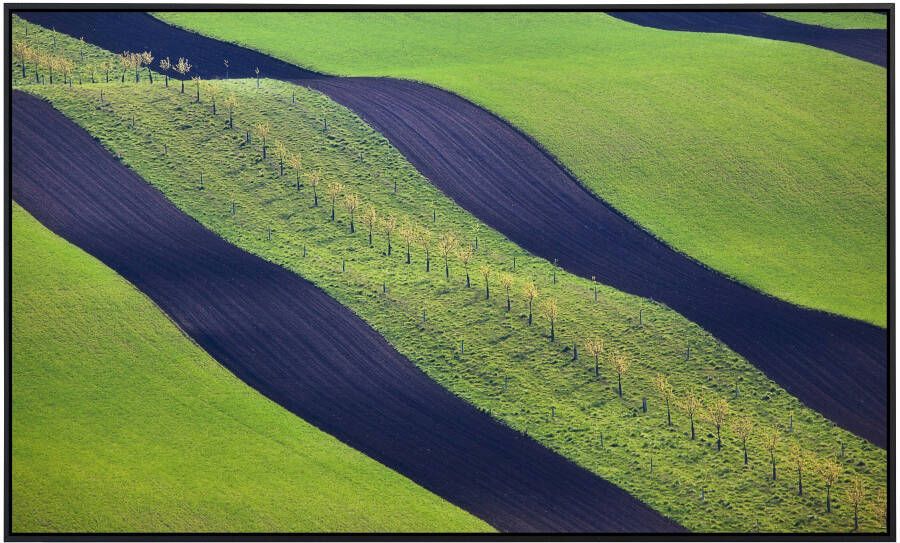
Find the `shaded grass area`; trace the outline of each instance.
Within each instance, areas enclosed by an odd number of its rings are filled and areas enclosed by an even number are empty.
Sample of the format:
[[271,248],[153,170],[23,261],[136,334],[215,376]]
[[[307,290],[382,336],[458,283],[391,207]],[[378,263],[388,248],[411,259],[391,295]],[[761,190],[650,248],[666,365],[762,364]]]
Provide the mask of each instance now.
[[861,12],[826,12],[804,11],[796,12],[780,11],[778,12],[766,12],[770,15],[793,21],[837,29],[887,29],[887,15],[883,13]]
[[[278,82],[237,80],[219,83],[224,93],[236,96],[235,130],[228,130],[222,109],[214,116],[205,90],[201,89],[201,104],[194,103],[193,83],[184,96],[175,88],[165,89],[157,78],[155,85],[25,85],[21,87],[51,99],[55,106],[83,126],[186,212],[233,243],[309,278],[370,323],[400,351],[451,391],[618,485],[689,528],[706,531],[848,531],[853,525],[843,493],[852,477],[861,476],[873,494],[885,485],[885,452],[841,430],[809,410],[705,332],[667,308],[599,285],[596,303],[592,285],[526,253],[461,210],[432,187],[382,137],[348,111],[315,92]],[[388,257],[385,230],[379,226],[370,249],[365,224],[359,219],[353,235],[340,197],[333,224],[324,186],[338,180],[380,214],[431,230],[433,239],[448,231],[476,250],[470,268],[473,287],[467,289],[460,260],[451,256],[449,281],[433,245],[431,273],[426,273],[422,248],[414,246],[407,266],[403,241],[395,231],[392,254]],[[691,442],[686,414],[676,409],[670,428],[652,384],[657,373],[667,374],[679,399],[693,389],[708,403],[727,398],[734,414],[752,419],[758,428],[750,440],[751,465],[744,469],[737,440],[726,423],[723,450],[717,453],[711,424],[698,421],[698,440]],[[808,491],[799,498],[787,466],[789,445],[795,442],[810,454],[810,462],[836,458],[844,467],[832,514],[824,514],[822,480],[811,471],[804,476]],[[312,189],[303,175],[299,191],[291,168],[281,177],[272,150],[277,139],[303,158],[302,175],[321,169],[320,207],[313,207]],[[549,342],[547,320],[536,310],[534,325],[529,326],[522,288],[533,279],[539,290],[538,304],[551,297],[558,302],[557,341]],[[783,475],[772,483],[762,446],[762,429],[777,428],[783,438],[776,454]],[[248,145],[245,132],[264,120],[271,123],[269,158],[263,161],[257,134]],[[624,378],[624,399],[618,399],[611,355],[624,353],[633,363]],[[598,336],[606,341],[598,380],[592,362],[584,352],[584,341]],[[512,311],[507,313],[498,271],[513,272]],[[485,300],[484,281],[477,270],[483,265],[491,268],[492,298]],[[869,506],[863,511],[863,529],[875,531],[881,528]],[[573,343],[581,345],[579,359],[573,360]],[[642,412],[642,398],[648,398],[649,413]]]
[[13,208],[13,363],[12,530],[18,532],[151,532],[490,531],[486,524],[285,411],[231,375],[179,331],[158,308],[114,272],[45,228],[16,204]]
[[884,69],[808,46],[739,36],[671,32],[635,26],[599,13],[157,13],[164,20],[211,36],[245,45],[312,69],[344,75],[382,75],[421,80],[458,93],[506,118],[542,143],[597,194],[675,248],[739,280],[785,300],[886,326],[886,82]]

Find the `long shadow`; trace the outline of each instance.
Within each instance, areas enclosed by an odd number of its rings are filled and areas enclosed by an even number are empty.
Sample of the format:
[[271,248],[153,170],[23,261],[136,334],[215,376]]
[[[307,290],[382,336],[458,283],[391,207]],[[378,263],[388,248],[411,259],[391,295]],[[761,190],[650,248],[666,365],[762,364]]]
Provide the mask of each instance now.
[[264,76],[288,80],[319,90],[351,109],[386,136],[431,182],[465,209],[530,252],[559,263],[564,269],[585,277],[594,276],[613,287],[664,303],[713,334],[793,395],[840,426],[884,448],[888,439],[887,330],[862,322],[798,307],[744,286],[666,246],[587,190],[533,140],[491,113],[451,93],[420,83],[384,78],[338,78],[316,74],[241,47],[178,29],[143,13],[75,12],[16,12],[27,20],[87,40],[111,51],[152,49],[158,56],[188,56],[196,66],[196,72],[205,78],[225,76],[222,58],[230,59],[232,76],[249,77],[258,66]]
[[834,29],[792,21],[759,12],[707,11],[609,11],[609,15],[631,23],[664,30],[736,34],[805,44],[835,52],[884,67],[887,65],[887,31],[876,29]]
[[617,487],[475,409],[427,377],[357,316],[301,277],[232,246],[177,209],[165,196],[124,166],[87,133],[48,104],[32,96],[15,91],[12,102],[12,198],[53,231],[107,264],[147,295],[208,353],[247,383],[297,415],[505,532],[679,532],[683,529]]

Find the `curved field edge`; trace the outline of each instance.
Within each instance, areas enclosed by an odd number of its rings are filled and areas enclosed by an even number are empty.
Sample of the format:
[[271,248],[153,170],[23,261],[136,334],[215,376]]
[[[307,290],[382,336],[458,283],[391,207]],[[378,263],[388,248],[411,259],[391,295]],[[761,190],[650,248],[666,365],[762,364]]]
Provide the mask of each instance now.
[[[664,307],[599,286],[601,303],[590,305],[592,283],[559,272],[559,286],[551,284],[552,265],[527,255],[459,209],[430,185],[380,136],[345,109],[314,92],[266,79],[257,91],[252,81],[220,82],[227,93],[234,92],[242,104],[235,116],[237,134],[223,132],[223,113],[211,117],[208,101],[192,105],[190,82],[187,96],[179,97],[176,89],[163,90],[158,79],[155,85],[26,86],[28,91],[45,95],[186,211],[237,245],[306,276],[365,319],[427,373],[455,393],[619,485],[666,514],[699,530],[750,530],[759,515],[761,531],[846,530],[846,514],[822,516],[819,496],[807,493],[798,504],[789,479],[770,486],[766,481],[760,437],[751,439],[751,474],[748,480],[734,464],[734,440],[720,456],[710,450],[709,426],[703,426],[696,446],[687,441],[684,414],[673,413],[675,428],[660,432],[660,405],[651,388],[655,372],[667,372],[679,393],[692,386],[705,397],[728,398],[738,412],[786,430],[790,411],[796,429],[791,436],[821,459],[833,456],[842,441],[846,446],[846,475],[863,474],[876,488],[883,485],[884,452],[840,430],[803,406],[705,333]],[[433,213],[439,218],[434,233],[446,230],[481,239],[483,249],[472,264],[474,289],[463,288],[459,262],[451,261],[453,281],[447,283],[435,268],[430,276],[421,274],[422,250],[413,248],[413,266],[405,266],[396,237],[394,257],[384,258],[384,232],[375,232],[376,249],[366,249],[363,226],[348,238],[346,214],[339,206],[336,224],[329,227],[322,186],[322,208],[311,208],[310,187],[295,190],[292,169],[279,179],[276,162],[259,160],[258,146],[241,146],[243,130],[265,119],[273,122],[271,137],[304,155],[304,173],[320,168],[384,212],[431,226]],[[475,270],[481,262],[505,270],[516,255],[521,276],[534,276],[544,297],[556,296],[561,309],[558,344],[548,344],[542,328],[525,326],[518,280],[513,292],[514,312],[503,318],[496,301],[483,303]],[[605,377],[595,382],[589,360],[571,364],[571,338],[584,339],[598,331],[612,349],[623,349],[637,360],[626,378],[626,400],[616,398],[607,360],[601,368]],[[650,397],[650,414],[640,414],[640,394]],[[97,90],[106,89],[107,106],[96,108]],[[683,359],[685,340],[693,346],[690,364]],[[645,470],[652,455],[656,471],[649,477]],[[163,142],[168,142],[171,157],[161,157]],[[458,356],[459,340],[464,338],[466,356]],[[719,500],[697,500],[701,490]],[[328,118],[328,134],[322,135],[321,118]],[[203,170],[206,182],[201,191],[197,176]],[[421,325],[421,309],[427,309],[427,324]],[[644,323],[637,327],[637,316],[642,306]],[[390,179],[398,180],[399,192],[393,192]],[[706,487],[709,480],[720,480],[715,489]],[[134,111],[137,125],[131,129],[130,112]],[[342,256],[348,271],[340,274]]]
[[778,11],[776,12],[765,12],[769,15],[797,22],[837,29],[887,29],[887,13],[840,11],[836,12],[814,11],[784,12]]
[[155,305],[109,268],[46,229],[18,205],[12,205],[12,272],[13,292],[12,531],[16,533],[127,532],[300,532],[493,531],[490,526],[292,415],[237,379],[185,336]]
[[599,14],[492,14],[428,14],[242,13],[156,13],[163,21],[243,45],[310,69],[344,75],[381,75],[419,80],[450,90],[488,109],[534,137],[593,191],[669,245],[742,282],[796,304],[859,319],[884,327],[886,322],[886,214],[885,71],[875,66],[803,45],[729,35],[677,33],[639,27]]

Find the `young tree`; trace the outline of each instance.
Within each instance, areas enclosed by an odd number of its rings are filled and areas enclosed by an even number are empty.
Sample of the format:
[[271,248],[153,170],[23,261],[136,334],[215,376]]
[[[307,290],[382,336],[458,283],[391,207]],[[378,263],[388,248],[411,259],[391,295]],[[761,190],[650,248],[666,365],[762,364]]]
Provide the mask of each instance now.
[[490,267],[486,265],[479,266],[479,271],[483,278],[485,286],[485,299],[488,300],[490,299],[490,279],[491,271]]
[[308,180],[309,185],[312,187],[314,196],[314,207],[318,207],[317,188],[321,181],[321,172],[317,170],[305,174]]
[[[257,134],[262,140],[262,159],[265,160],[267,156],[267,139],[271,131],[271,125],[269,121],[265,121],[259,123],[255,126]],[[332,211],[332,220],[334,220],[333,213]]]
[[426,260],[426,273],[430,273],[430,252],[432,240],[432,236],[430,231],[426,228],[422,227],[419,231],[417,235],[417,240],[419,244],[425,252]]
[[348,213],[350,221],[350,234],[355,233],[355,213],[358,208],[360,204],[360,200],[359,196],[354,193],[350,193],[345,196],[344,202]]
[[864,500],[865,500],[866,492],[862,479],[856,475],[852,481],[846,492],[847,499],[853,508],[854,514],[854,532],[859,531],[859,510]]
[[21,78],[26,79],[26,59],[28,55],[28,45],[23,42],[15,39],[12,44],[12,50],[13,58],[18,58],[21,66]]
[[453,234],[446,233],[441,236],[438,242],[438,250],[443,259],[445,266],[445,278],[449,279],[449,257],[455,250],[457,246],[457,240]]
[[387,254],[389,257],[392,253],[392,234],[397,226],[397,221],[395,217],[391,216],[386,216],[382,221],[382,226],[385,232],[387,239]]
[[819,464],[818,471],[824,482],[826,491],[826,512],[831,513],[831,490],[841,473],[842,469],[841,465],[830,459],[826,459]]
[[528,282],[525,286],[523,290],[523,294],[528,302],[529,313],[528,316],[528,325],[530,326],[533,321],[533,302],[537,297],[539,293],[537,288],[533,282]]
[[790,458],[796,469],[797,473],[798,496],[803,496],[803,471],[806,466],[807,458],[807,454],[798,443],[794,442],[791,446],[790,453]]
[[688,391],[684,398],[679,402],[679,406],[689,415],[691,440],[695,440],[695,416],[702,413],[702,403],[699,397],[692,391]]
[[184,94],[184,81],[187,75],[191,71],[192,66],[187,59],[180,57],[178,61],[174,66],[174,70],[181,76],[181,93]]
[[717,398],[711,404],[706,414],[707,417],[710,423],[714,425],[716,429],[717,445],[717,450],[721,450],[721,429],[729,413],[729,404],[725,399]]
[[276,157],[279,161],[279,175],[281,178],[284,174],[284,167],[285,161],[288,156],[288,151],[286,145],[282,142],[276,139],[275,144],[275,149]]
[[473,251],[471,246],[467,244],[460,249],[457,254],[458,258],[461,262],[463,264],[466,277],[466,288],[470,288],[471,284],[470,285],[469,265],[473,256]]
[[411,246],[416,238],[417,232],[414,226],[408,224],[399,228],[398,233],[405,244],[406,252],[406,264],[411,264]]
[[258,89],[260,86],[260,70],[257,66],[254,71],[256,79],[257,87]]
[[623,397],[622,382],[622,377],[627,371],[629,367],[629,361],[624,355],[618,354],[614,356],[612,361],[614,369],[618,377],[618,394],[621,399]]
[[748,417],[740,417],[733,422],[731,426],[733,432],[741,442],[742,446],[744,461],[744,465],[748,465],[748,459],[749,461],[747,442],[753,430],[753,421]]
[[764,441],[764,448],[769,453],[772,470],[772,481],[777,480],[776,463],[776,456],[778,449],[779,435],[778,431],[774,429],[770,429],[765,434],[763,439]]
[[[170,59],[167,57],[159,61],[159,66],[164,75],[165,87],[168,88],[168,74],[169,70],[173,67]],[[107,83],[108,81],[108,75],[107,77]]]
[[[132,58],[130,51],[123,51],[118,57],[119,63],[121,67],[122,71],[121,78],[121,83],[125,83],[125,77],[127,73],[131,66]],[[52,76],[51,78],[51,84],[52,82]]]
[[134,69],[135,73],[135,83],[139,83],[140,79],[140,70],[143,63],[143,57],[142,53],[136,52],[130,54],[130,67]]
[[111,61],[107,60],[103,60],[100,65],[100,66],[104,73],[105,79],[105,83],[109,84],[109,73],[112,67]]
[[363,213],[362,219],[368,230],[368,241],[370,249],[373,245],[373,231],[378,219],[376,208],[370,204]]
[[555,342],[555,324],[558,317],[558,306],[556,300],[552,298],[549,298],[543,303],[541,309],[542,315],[547,319],[550,326],[550,341]]
[[594,368],[595,378],[599,379],[600,375],[599,370],[599,360],[605,349],[605,345],[602,338],[595,338],[593,339],[588,339],[585,344],[585,348],[588,353],[594,360]]
[[657,374],[654,380],[654,386],[666,408],[667,426],[672,426],[670,408],[670,402],[672,398],[673,389],[666,376],[661,374]]
[[196,103],[200,103],[200,92],[201,76],[197,75],[191,78],[195,85],[196,93],[196,97],[195,101]]
[[510,290],[512,285],[513,279],[512,274],[504,272],[500,276],[500,283],[504,288],[506,296],[506,310],[508,313],[511,309]]
[[296,189],[300,191],[300,175],[302,168],[302,161],[301,157],[299,153],[292,153],[287,160],[289,166],[293,169],[295,173]]
[[230,64],[228,58],[224,59],[224,65],[226,72],[226,78],[224,79],[228,80],[229,78],[229,70]]
[[[230,93],[228,97],[227,96],[223,102],[223,104],[226,109],[228,113],[228,119],[229,129],[233,129],[233,113],[239,103],[234,93]],[[299,179],[298,181],[298,188],[299,186]]]
[[154,59],[152,52],[148,51],[141,52],[141,63],[146,66],[146,68],[150,84],[154,83],[153,82],[151,66]]
[[344,187],[342,183],[338,182],[331,182],[328,186],[326,191],[331,203],[331,221],[334,222],[335,220],[335,205],[337,198],[344,192]]
[[221,87],[216,83],[212,82],[208,82],[205,87],[206,93],[209,97],[211,102],[211,106],[212,114],[216,116],[217,110],[217,98],[221,92]]

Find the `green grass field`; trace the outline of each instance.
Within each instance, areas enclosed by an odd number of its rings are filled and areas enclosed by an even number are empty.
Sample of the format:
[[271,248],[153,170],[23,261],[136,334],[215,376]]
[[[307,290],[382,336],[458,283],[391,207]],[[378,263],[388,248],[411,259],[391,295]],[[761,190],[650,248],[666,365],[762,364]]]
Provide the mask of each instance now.
[[232,375],[187,338],[156,306],[109,268],[50,232],[17,205],[13,206],[12,265],[13,298],[12,531],[24,532],[425,531],[486,531],[489,526],[275,405]]
[[838,29],[887,29],[887,16],[881,13],[861,12],[766,12],[771,15],[798,22]]
[[727,274],[783,299],[886,326],[886,76],[883,68],[808,46],[739,36],[670,32],[636,26],[599,13],[177,13],[158,14],[165,20],[225,40],[240,43],[306,67],[335,74],[395,76],[428,82],[458,93],[504,117],[542,143],[595,192],[672,246]]
[[[200,104],[194,103],[192,82],[184,95],[156,80],[156,84],[25,85],[17,75],[15,85],[43,96],[122,156],[123,161],[166,194],[175,204],[232,243],[308,277],[371,324],[401,352],[449,390],[613,482],[690,528],[703,531],[745,531],[759,529],[763,531],[846,531],[852,526],[843,492],[852,477],[860,476],[873,495],[885,485],[886,452],[837,428],[801,404],[699,328],[665,307],[599,285],[599,302],[593,303],[593,283],[559,271],[554,285],[552,264],[531,256],[480,223],[431,186],[386,140],[346,109],[313,91],[265,79],[260,90],[249,80],[221,82],[219,113],[214,116],[204,88]],[[431,273],[425,273],[422,248],[412,247],[412,265],[405,264],[403,239],[395,232],[392,256],[387,256],[384,230],[375,231],[375,248],[368,248],[366,226],[359,220],[356,234],[349,234],[347,215],[340,199],[334,224],[324,186],[337,179],[383,215],[430,229],[434,239],[449,231],[470,247],[477,236],[480,245],[470,266],[473,288],[466,288],[460,259],[450,258],[451,278],[447,281],[434,246]],[[698,440],[689,440],[686,414],[673,411],[674,427],[668,428],[652,383],[658,372],[667,374],[679,399],[693,389],[708,403],[721,398],[730,402],[733,415],[754,420],[757,430],[750,440],[751,465],[745,469],[729,424],[724,429],[725,448],[717,453],[710,423],[700,421]],[[787,464],[789,445],[796,442],[809,454],[810,463],[835,457],[842,441],[848,447],[834,512],[823,513],[821,480],[811,471],[805,477],[809,491],[798,499]],[[314,207],[310,185],[297,189],[291,168],[280,178],[276,159],[261,160],[259,141],[244,145],[244,131],[264,120],[271,122],[270,153],[276,140],[303,156],[303,174],[321,168],[320,207]],[[529,326],[521,288],[532,278],[540,291],[539,302],[553,297],[558,303],[557,342],[549,342],[547,321],[536,311],[534,326]],[[784,475],[771,483],[761,442],[764,429],[778,428],[783,438],[777,454]],[[625,399],[618,399],[609,359],[613,353],[625,353],[633,363],[624,379]],[[598,336],[607,342],[599,380],[593,377],[593,363],[584,352],[583,341]],[[516,258],[510,314],[495,272],[512,270]],[[220,100],[227,93],[236,95],[235,131],[228,130]],[[484,300],[484,281],[477,270],[484,264],[492,269],[492,299]],[[864,530],[881,529],[868,505],[862,517]],[[45,34],[32,27],[31,40],[47,43]],[[572,361],[572,342],[582,344],[580,359]],[[641,413],[641,398],[649,398],[650,413]],[[690,361],[683,359],[688,341],[693,349]],[[75,44],[60,38],[69,55]],[[795,431],[786,431],[792,411]],[[322,133],[322,118],[328,118],[328,132]]]

